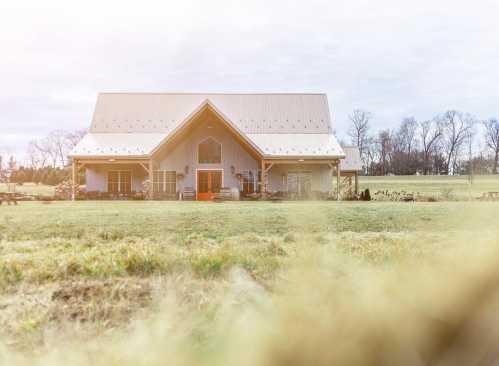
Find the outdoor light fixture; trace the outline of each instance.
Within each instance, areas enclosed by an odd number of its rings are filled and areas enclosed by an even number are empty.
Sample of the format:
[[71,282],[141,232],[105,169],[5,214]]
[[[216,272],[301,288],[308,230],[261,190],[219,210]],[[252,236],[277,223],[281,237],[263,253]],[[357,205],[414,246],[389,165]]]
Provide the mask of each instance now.
[[189,167],[187,164],[184,169],[186,176],[189,172]]
[[304,159],[300,159],[297,161],[301,162],[304,162]]
[[231,172],[234,176],[235,172],[235,168],[233,165],[229,168],[231,169]]

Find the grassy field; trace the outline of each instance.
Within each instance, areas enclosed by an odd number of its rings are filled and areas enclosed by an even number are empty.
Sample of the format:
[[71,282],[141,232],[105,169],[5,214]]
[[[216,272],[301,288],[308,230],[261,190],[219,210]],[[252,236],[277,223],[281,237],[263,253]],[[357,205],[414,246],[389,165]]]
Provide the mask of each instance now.
[[[41,184],[29,183],[25,183],[22,185],[15,185],[15,191],[21,193],[32,195],[36,195],[53,196],[54,194],[54,186],[50,186]],[[0,192],[8,192],[8,186],[4,183],[0,183]]]
[[[477,198],[484,192],[499,191],[499,176],[488,175],[486,176],[475,176],[471,185],[467,176],[394,176],[372,177],[360,177],[360,189],[364,189],[369,188],[372,193],[379,191],[403,191],[422,195],[441,200],[460,199],[472,197]],[[33,195],[54,196],[54,186],[39,185],[32,183],[26,183],[21,186],[16,186],[16,191]],[[7,192],[7,185],[0,183],[0,192]]]
[[475,176],[471,185],[468,176],[393,176],[371,177],[360,177],[360,188],[363,189],[369,188],[372,193],[385,190],[394,191],[403,191],[425,195],[441,199],[449,198],[478,197],[485,192],[499,192],[499,175],[489,175],[485,176]]
[[[332,355],[318,357],[314,346],[328,348],[324,340],[341,339],[351,332],[352,343],[359,337],[372,337],[380,327],[392,327],[396,319],[386,314],[407,317],[401,308],[385,301],[411,298],[417,306],[428,306],[431,294],[446,292],[446,299],[461,298],[463,293],[449,290],[457,283],[468,299],[476,284],[467,286],[473,272],[468,267],[479,257],[480,268],[488,268],[489,250],[498,244],[499,204],[454,202],[423,203],[359,202],[233,202],[229,203],[171,202],[56,202],[52,203],[22,202],[17,206],[0,206],[0,345],[0,364],[78,364],[161,365],[166,358],[182,365],[208,364],[321,365],[348,360],[347,364],[367,364],[353,358],[359,352],[347,352],[351,343]],[[448,302],[437,308],[439,315],[452,306],[455,315],[456,304]],[[425,322],[411,313],[414,328]],[[412,333],[398,336],[414,342]],[[433,271],[415,276],[423,268]],[[438,281],[452,277],[455,283]],[[379,312],[378,316],[371,318],[371,312]]]

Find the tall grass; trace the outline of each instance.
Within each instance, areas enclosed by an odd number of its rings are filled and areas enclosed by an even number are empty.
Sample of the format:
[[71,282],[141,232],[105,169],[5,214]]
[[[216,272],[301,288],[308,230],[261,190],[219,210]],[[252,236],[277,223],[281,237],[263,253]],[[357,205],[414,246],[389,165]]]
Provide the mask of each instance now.
[[[202,229],[185,233],[186,221],[180,221],[179,230],[159,237],[120,235],[126,228],[115,226],[72,238],[44,234],[60,232],[51,219],[45,219],[50,226],[40,238],[25,239],[26,230],[16,241],[12,235],[0,243],[2,289],[0,293],[0,365],[228,365],[473,365],[492,364],[496,359],[497,330],[499,230],[495,223],[497,208],[489,204],[437,206],[449,213],[449,207],[467,209],[454,215],[454,221],[416,206],[373,205],[345,206],[346,219],[367,220],[373,230],[359,230],[366,224],[342,223],[342,227],[358,230],[327,230],[331,222],[324,205],[310,206],[304,204],[292,212],[277,208],[280,217],[266,233],[264,226],[255,226],[256,232],[232,235],[234,228],[219,227],[215,220],[202,225],[214,227],[217,234],[210,238]],[[408,222],[410,214],[396,215],[411,209],[419,224]],[[273,206],[258,205],[247,207],[268,210],[275,213]],[[442,232],[442,222],[453,223]],[[245,206],[228,206],[233,209],[243,210]],[[76,229],[85,227],[70,220]],[[21,222],[14,212],[12,221]],[[172,212],[170,220],[178,220]],[[327,206],[334,210],[342,206]]]
[[[304,258],[294,260],[287,269],[280,271],[272,292],[261,285],[240,267],[232,267],[222,281],[202,280],[185,272],[166,278],[155,294],[155,304],[149,311],[138,316],[128,327],[82,341],[81,336],[75,338],[75,329],[48,334],[45,348],[33,355],[2,349],[0,361],[5,365],[162,365],[166,364],[185,365],[420,365],[470,365],[489,364],[497,358],[496,347],[499,335],[496,330],[498,301],[499,273],[496,260],[498,241],[483,239],[481,252],[471,251],[467,243],[456,242],[456,250],[451,254],[443,252],[422,261],[412,258],[389,267],[373,265],[325,248],[313,247]],[[72,296],[83,289],[74,289],[56,296]],[[24,327],[36,326],[35,322]]]

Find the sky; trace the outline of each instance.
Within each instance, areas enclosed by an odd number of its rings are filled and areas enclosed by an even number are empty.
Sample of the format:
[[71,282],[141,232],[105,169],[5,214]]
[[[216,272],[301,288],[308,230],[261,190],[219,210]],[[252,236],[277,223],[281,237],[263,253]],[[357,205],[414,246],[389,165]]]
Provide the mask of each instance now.
[[405,117],[413,116],[420,120],[428,119],[449,109],[456,109],[473,114],[480,119],[499,117],[499,0],[458,1],[454,0],[344,0],[295,0],[240,1],[234,0],[130,1],[1,1],[0,9],[0,153],[23,155],[28,141],[42,137],[54,129],[74,130],[89,127],[98,92],[322,92],[328,95],[335,130],[344,138],[348,125],[348,116],[356,107],[373,112],[372,129],[393,128]]

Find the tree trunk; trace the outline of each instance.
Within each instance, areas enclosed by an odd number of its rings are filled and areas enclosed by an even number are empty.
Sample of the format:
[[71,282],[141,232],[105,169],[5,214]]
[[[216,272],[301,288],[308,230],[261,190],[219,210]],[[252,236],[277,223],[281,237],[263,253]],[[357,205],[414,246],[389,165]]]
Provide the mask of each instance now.
[[499,149],[496,149],[496,151],[494,163],[494,169],[493,174],[499,174],[498,170],[499,160]]

